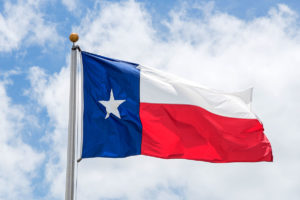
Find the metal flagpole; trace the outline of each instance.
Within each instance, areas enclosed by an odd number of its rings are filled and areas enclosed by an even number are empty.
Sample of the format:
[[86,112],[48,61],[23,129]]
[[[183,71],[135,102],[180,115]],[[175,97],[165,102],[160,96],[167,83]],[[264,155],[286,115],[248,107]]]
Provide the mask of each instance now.
[[76,107],[76,82],[77,60],[77,47],[75,46],[75,42],[77,42],[79,38],[77,33],[72,33],[69,38],[71,42],[73,42],[71,53],[71,57],[70,78],[70,86],[69,107],[69,114],[68,135],[68,141],[67,160],[66,181],[65,200],[74,200],[74,177],[75,155],[75,135]]

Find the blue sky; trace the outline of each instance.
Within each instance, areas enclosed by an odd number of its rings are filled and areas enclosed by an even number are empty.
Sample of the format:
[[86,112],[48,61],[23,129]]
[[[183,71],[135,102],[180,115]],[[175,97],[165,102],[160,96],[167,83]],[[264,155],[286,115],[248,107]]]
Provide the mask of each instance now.
[[300,166],[299,105],[300,96],[297,92],[300,87],[299,74],[300,56],[300,28],[299,23],[300,3],[296,1],[263,0],[259,1],[244,0],[240,1],[225,0],[213,1],[174,1],[170,0],[158,1],[88,1],[55,0],[51,1],[13,0],[0,3],[0,151],[2,159],[0,166],[0,199],[64,199],[65,165],[68,110],[69,59],[71,44],[67,38],[73,30],[79,33],[80,39],[78,44],[85,50],[158,68],[176,74],[212,88],[228,91],[237,91],[254,85],[253,108],[264,123],[266,133],[272,144],[275,158],[274,163],[234,164],[219,165],[200,162],[174,160],[170,161],[141,157],[116,160],[99,158],[86,160],[79,164],[78,178],[78,199],[263,199],[267,198],[276,199],[288,198],[292,200],[299,198],[300,174],[298,170]]

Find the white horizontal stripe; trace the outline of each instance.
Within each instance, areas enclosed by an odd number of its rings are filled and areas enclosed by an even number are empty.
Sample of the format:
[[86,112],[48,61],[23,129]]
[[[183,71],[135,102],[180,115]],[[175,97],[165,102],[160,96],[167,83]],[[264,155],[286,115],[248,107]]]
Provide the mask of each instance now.
[[224,93],[195,85],[179,78],[155,69],[142,66],[137,66],[140,70],[140,102],[151,103],[174,104],[194,105],[206,109],[206,110],[215,114],[230,117],[251,119],[256,118],[255,114],[251,112],[250,108],[252,89],[249,89],[242,92],[234,93]]

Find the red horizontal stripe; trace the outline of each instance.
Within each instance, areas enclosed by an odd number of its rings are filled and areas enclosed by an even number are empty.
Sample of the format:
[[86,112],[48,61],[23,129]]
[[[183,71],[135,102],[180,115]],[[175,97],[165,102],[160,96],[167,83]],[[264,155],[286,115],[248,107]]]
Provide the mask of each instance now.
[[247,119],[231,118],[217,115],[207,111],[199,107],[190,105],[164,104],[140,103],[140,118],[143,125],[141,154],[151,156],[169,159],[170,158],[178,158],[207,161],[212,162],[246,162],[269,161],[273,161],[271,145],[263,132],[263,125],[256,119]]

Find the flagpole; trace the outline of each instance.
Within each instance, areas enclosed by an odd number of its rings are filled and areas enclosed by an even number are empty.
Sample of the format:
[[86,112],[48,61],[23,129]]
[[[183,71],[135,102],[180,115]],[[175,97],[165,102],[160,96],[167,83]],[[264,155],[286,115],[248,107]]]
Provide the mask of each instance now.
[[75,155],[75,135],[76,107],[76,82],[77,60],[77,47],[75,46],[75,42],[77,42],[79,38],[77,33],[71,33],[69,37],[70,40],[73,44],[71,50],[71,56],[70,77],[70,86],[69,107],[69,113],[68,134],[68,141],[67,160],[66,181],[65,200],[74,200],[74,177]]

